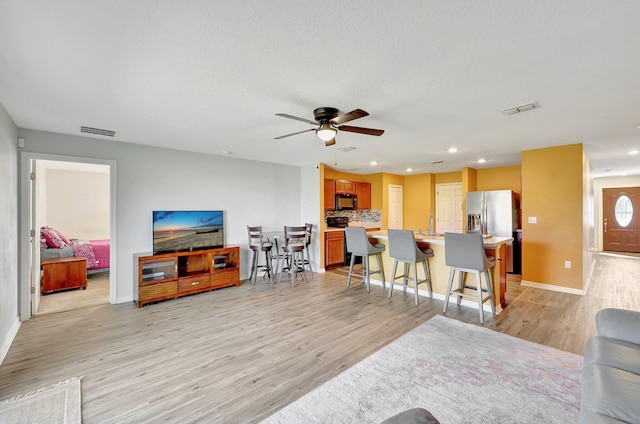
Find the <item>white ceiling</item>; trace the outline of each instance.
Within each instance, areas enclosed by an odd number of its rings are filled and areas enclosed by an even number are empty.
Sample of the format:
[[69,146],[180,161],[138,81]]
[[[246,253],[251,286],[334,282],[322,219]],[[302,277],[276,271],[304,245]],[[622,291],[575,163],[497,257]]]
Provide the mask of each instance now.
[[[390,172],[404,175],[408,166],[416,172],[448,172],[467,166],[478,168],[519,164],[521,150],[584,142],[596,175],[640,174],[640,157],[627,154],[632,149],[640,149],[640,2],[636,0],[437,0],[266,1],[48,0],[0,0],[0,100],[18,127],[79,135],[81,125],[117,131],[114,140],[216,154],[228,151],[235,157],[298,165],[322,162],[354,173]],[[371,114],[348,124],[386,130],[381,137],[339,132],[336,145],[328,148],[311,132],[275,141],[274,137],[311,128],[309,124],[276,116],[280,112],[312,119],[314,107],[333,106],[344,112],[360,107]],[[536,101],[539,109],[506,117],[500,110]],[[455,155],[446,152],[452,145],[460,150]],[[348,145],[358,149],[348,152],[338,150]]]

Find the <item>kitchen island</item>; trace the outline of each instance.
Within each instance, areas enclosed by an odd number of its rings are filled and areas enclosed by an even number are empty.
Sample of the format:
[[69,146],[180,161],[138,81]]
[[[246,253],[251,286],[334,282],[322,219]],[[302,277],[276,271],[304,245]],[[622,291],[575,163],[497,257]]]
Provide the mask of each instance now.
[[[425,247],[433,249],[434,257],[428,260],[434,299],[444,300],[449,276],[450,269],[445,263],[445,244],[443,235],[430,235],[419,233],[415,233],[416,242]],[[487,256],[494,256],[497,264],[490,271],[493,287],[496,310],[500,311],[505,302],[506,282],[506,245],[514,239],[510,237],[488,237],[483,240]],[[368,237],[385,245],[385,251],[382,253],[385,281],[389,282],[392,276],[393,266],[393,260],[389,255],[388,238],[386,230],[367,231]],[[462,299],[462,305],[478,308],[477,303]],[[475,285],[475,275],[466,275],[471,285]],[[419,265],[418,278],[424,279],[423,271]],[[403,269],[399,263],[397,275],[402,275]],[[457,277],[455,278],[453,288],[457,288]],[[371,262],[372,268],[376,267],[375,260]],[[426,289],[420,288],[426,297]],[[452,297],[450,301],[455,301],[456,297]],[[395,281],[402,283],[401,278]],[[413,269],[409,272],[413,276]],[[376,279],[372,278],[372,282],[376,282]],[[489,311],[489,305],[485,306]]]

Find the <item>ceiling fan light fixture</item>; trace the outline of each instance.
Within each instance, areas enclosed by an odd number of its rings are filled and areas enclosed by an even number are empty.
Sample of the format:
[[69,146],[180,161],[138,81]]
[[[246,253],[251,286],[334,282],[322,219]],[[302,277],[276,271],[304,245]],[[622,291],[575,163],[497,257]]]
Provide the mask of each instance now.
[[316,131],[317,136],[322,140],[326,142],[334,138],[335,138],[337,131],[336,129],[332,127],[330,123],[324,123],[320,125],[320,126]]

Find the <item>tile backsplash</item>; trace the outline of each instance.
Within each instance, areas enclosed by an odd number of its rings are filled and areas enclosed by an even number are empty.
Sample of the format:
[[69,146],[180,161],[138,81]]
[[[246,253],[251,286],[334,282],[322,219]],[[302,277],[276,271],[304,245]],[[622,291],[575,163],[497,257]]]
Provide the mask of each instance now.
[[326,210],[325,213],[325,222],[327,217],[348,217],[350,221],[373,222],[382,222],[382,210],[346,210],[334,211]]

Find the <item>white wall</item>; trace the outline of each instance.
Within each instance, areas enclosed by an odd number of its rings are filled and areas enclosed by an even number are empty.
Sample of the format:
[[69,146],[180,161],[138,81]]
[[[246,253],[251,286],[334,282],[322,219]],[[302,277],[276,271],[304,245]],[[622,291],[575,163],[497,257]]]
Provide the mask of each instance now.
[[280,229],[286,224],[304,222],[301,213],[301,172],[299,167],[290,166],[175,150],[155,148],[140,145],[21,129],[19,133],[25,140],[25,151],[49,154],[86,157],[117,161],[116,181],[116,301],[120,303],[133,300],[135,282],[133,276],[133,254],[152,251],[152,230],[151,215],[153,210],[221,209],[225,211],[225,243],[229,245],[240,245],[242,249],[242,261],[241,278],[248,278],[248,257],[246,225],[262,225],[265,230]]
[[2,362],[19,327],[18,310],[19,295],[18,286],[18,219],[17,144],[18,130],[1,103],[0,105],[0,258],[0,363]]
[[320,238],[319,234],[320,224],[320,177],[319,166],[317,164],[301,167],[301,211],[302,223],[309,223],[313,224],[312,237],[310,248],[311,255],[312,269],[316,272],[320,270]]
[[[110,173],[54,169],[47,169],[45,173],[46,202],[39,202],[39,206],[45,204],[47,209],[45,219],[41,223],[56,229],[69,238],[74,238],[84,240],[93,240],[110,239],[110,216],[109,211],[110,189]],[[43,174],[38,174],[37,179],[41,178]]]
[[603,223],[602,210],[603,206],[602,193],[602,189],[607,188],[630,187],[640,187],[640,175],[634,176],[598,178],[594,179],[594,184],[595,206],[594,211],[596,227],[595,230],[595,247],[597,251],[603,251]]

